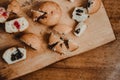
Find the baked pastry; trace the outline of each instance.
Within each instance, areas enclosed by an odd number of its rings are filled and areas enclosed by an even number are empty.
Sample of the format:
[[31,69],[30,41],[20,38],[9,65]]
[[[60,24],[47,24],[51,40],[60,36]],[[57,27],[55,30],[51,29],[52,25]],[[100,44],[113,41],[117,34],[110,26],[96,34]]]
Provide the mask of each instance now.
[[70,2],[74,2],[76,0],[69,0]]
[[36,50],[39,50],[40,48],[41,42],[39,38],[39,37],[34,34],[30,33],[26,33],[28,34],[24,34],[20,39],[20,40],[32,48]]
[[76,7],[73,12],[72,17],[72,18],[78,22],[82,22],[87,20],[89,16],[87,12],[87,9],[82,7]]
[[60,34],[64,34],[63,35],[68,33],[73,30],[72,29],[69,25],[64,24],[60,24],[56,25],[53,29],[54,30]]
[[5,61],[9,64],[12,64],[20,61],[26,59],[26,49],[24,48],[17,47],[19,48],[15,47],[14,47],[7,49],[3,54],[3,56],[2,56]]
[[[65,44],[63,44],[63,42],[59,36],[54,34],[55,33],[51,33],[49,39],[48,48],[52,50],[60,53],[61,54],[63,54],[66,49]],[[61,45],[62,45],[62,46],[61,47]]]
[[[52,45],[56,43],[57,44],[59,42],[63,42],[58,35],[56,35],[53,33],[51,33],[49,37],[49,45]],[[52,49],[52,48],[51,47],[51,49]]]
[[60,54],[66,54],[68,51],[64,43],[60,43],[56,44],[56,46],[54,47],[54,51],[58,52]]
[[62,13],[60,6],[56,3],[52,1],[46,1],[42,3],[41,4],[38,11],[32,11],[33,15],[33,20],[37,21],[45,25],[50,26],[56,25],[59,21]]
[[91,14],[96,13],[100,8],[101,4],[101,0],[88,0],[87,9],[88,9],[88,13]]
[[8,33],[12,33],[21,32],[25,30],[29,27],[29,24],[27,20],[23,17],[9,21],[5,22],[5,31]]
[[[68,45],[68,50],[72,52],[73,51],[74,51],[80,47],[76,44],[78,43],[74,43],[76,42],[70,40],[66,40],[66,41]],[[65,41],[64,42],[65,44]]]
[[79,48],[79,46],[74,42],[68,39],[66,39],[56,34],[52,33],[51,34],[49,38],[48,48],[61,54],[65,54],[69,52],[72,52]]
[[31,10],[33,17],[33,21],[38,21],[39,23],[39,18],[44,18],[44,16],[46,13],[41,11]]
[[18,14],[21,12],[21,8],[19,2],[16,0],[11,0],[10,4],[8,6],[7,11],[10,12]]
[[74,31],[74,35],[79,37],[80,36],[84,33],[87,28],[87,26],[84,22],[80,22],[76,27]]
[[9,16],[9,12],[8,12],[4,9],[6,8],[0,7],[0,23],[4,23],[8,18]]

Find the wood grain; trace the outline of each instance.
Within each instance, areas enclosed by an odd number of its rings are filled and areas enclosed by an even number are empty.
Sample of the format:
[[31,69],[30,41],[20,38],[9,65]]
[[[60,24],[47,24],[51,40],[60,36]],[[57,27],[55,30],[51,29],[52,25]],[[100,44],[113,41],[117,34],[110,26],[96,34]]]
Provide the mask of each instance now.
[[95,49],[71,58],[61,61],[46,68],[37,71],[27,75],[19,78],[15,80],[119,80],[120,78],[120,59],[120,5],[120,1],[118,0],[103,0],[104,5],[106,9],[108,15],[114,31],[116,36],[117,40],[108,44]]
[[[72,79],[81,80],[91,80],[95,79],[95,80],[99,79],[102,80],[106,78],[106,75],[110,75],[108,74],[104,75],[103,73],[105,73],[105,72],[110,70],[108,69],[106,69],[106,65],[110,64],[109,63],[105,63],[110,60],[109,55],[111,54],[106,54],[106,56],[104,51],[103,52],[103,53],[98,50],[98,52],[100,53],[96,54],[97,53],[93,50],[92,54],[89,54],[89,52],[69,59],[62,62],[57,63],[51,66],[46,69],[40,70],[42,71],[37,71],[36,73],[32,73],[32,74],[25,77],[22,77],[18,79],[35,80],[42,80],[40,79],[47,80],[53,80],[51,79],[60,80],[74,80]],[[101,10],[100,10],[98,14],[92,16],[91,20],[87,21],[89,22],[87,23],[91,25],[91,26],[83,37],[83,40],[81,40],[81,43],[85,42],[83,41],[88,41],[88,43],[89,45],[82,44],[83,45],[88,47],[86,48],[80,49],[80,52],[85,52],[83,51],[89,50],[96,47],[106,43],[112,40],[114,40],[114,38],[112,30],[110,27],[109,20],[107,19],[106,15],[106,14],[103,7],[101,7]],[[7,77],[8,78],[13,78],[13,76],[16,77],[24,74],[30,72],[31,72],[30,69],[34,71],[41,67],[45,66],[47,64],[40,66],[42,65],[38,65],[38,63],[34,63],[36,66],[30,63],[28,67],[26,67],[24,63],[19,64],[18,63],[19,67],[15,65],[11,66],[5,65],[5,62],[4,65],[1,67],[0,68],[2,69],[1,74],[4,75],[4,73]],[[95,24],[91,24],[91,22],[89,21],[93,21],[95,18],[95,16],[98,16],[99,21],[100,20],[100,22],[95,21],[97,25],[98,24],[100,23],[100,25],[96,26]],[[87,38],[87,34],[92,34],[90,35],[97,34],[94,38],[91,36],[91,38]],[[37,60],[41,57],[40,56],[36,58],[33,58],[35,59],[28,61],[31,62]],[[105,34],[104,35],[104,30],[106,32],[106,30],[108,30],[108,34]],[[108,25],[102,23],[101,21],[104,21],[109,24],[106,24]],[[19,70],[14,70],[15,68],[19,68]],[[105,47],[102,47],[101,51],[102,49],[103,51]],[[96,36],[100,34],[101,36],[98,37]],[[29,52],[30,54],[34,54],[30,51]],[[101,16],[99,16],[98,15],[100,12]],[[88,40],[92,41],[92,44]],[[113,69],[112,65],[110,69]],[[23,74],[20,72],[23,72],[24,70],[24,73]],[[96,41],[96,45],[95,43],[93,47],[93,45]],[[33,75],[31,79],[31,76],[33,74],[35,75]],[[6,42],[6,46],[8,45]],[[47,63],[51,63],[53,62],[49,62]],[[103,18],[105,19],[106,20],[103,20]],[[20,67],[25,66],[22,68]],[[105,16],[103,17],[102,14],[103,15]],[[95,29],[96,31],[93,31]],[[91,39],[94,39],[94,42],[93,40]],[[67,58],[69,56],[68,54]],[[55,61],[53,59],[51,60]],[[4,77],[5,76],[1,77],[4,78]],[[99,75],[101,76],[96,76]],[[92,30],[93,32],[91,32]],[[113,51],[112,49],[111,51]],[[76,54],[78,54],[77,52]],[[70,56],[72,56],[71,54]],[[56,57],[52,57],[54,58]],[[23,71],[21,71],[22,69]],[[28,72],[26,72],[27,70]],[[112,72],[111,70],[110,72]],[[105,26],[107,27],[104,27]],[[3,65],[3,62],[2,63]],[[42,77],[39,77],[40,76]]]

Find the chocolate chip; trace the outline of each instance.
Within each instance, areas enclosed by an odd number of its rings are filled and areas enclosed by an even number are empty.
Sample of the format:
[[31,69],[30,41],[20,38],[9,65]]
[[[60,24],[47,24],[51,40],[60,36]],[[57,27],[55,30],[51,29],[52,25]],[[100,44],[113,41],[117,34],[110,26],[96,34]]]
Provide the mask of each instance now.
[[79,34],[80,30],[80,28],[76,30],[75,29],[75,33]]
[[39,22],[40,18],[41,19],[47,18],[46,14],[48,13],[46,12],[40,11],[44,13],[44,14],[38,17],[36,21]]
[[81,13],[83,13],[83,10],[79,9],[77,9],[76,12]]
[[69,43],[68,45],[69,40],[64,40],[64,43],[67,49],[68,48],[69,50]]
[[50,45],[48,45],[49,50],[50,49],[53,49],[58,43],[57,41],[56,43],[54,43]]
[[90,5],[94,3],[90,1],[88,1],[87,7],[88,7],[92,6]]
[[60,38],[61,40],[65,40],[61,37]]
[[16,54],[12,54],[11,57],[11,61],[14,61],[19,59],[23,57],[23,55],[17,47],[17,53]]
[[90,2],[88,2],[87,7],[90,7],[91,3],[90,5]]
[[63,45],[61,42],[60,46],[62,49],[62,45]]
[[81,14],[77,13],[76,14],[76,15],[81,16]]

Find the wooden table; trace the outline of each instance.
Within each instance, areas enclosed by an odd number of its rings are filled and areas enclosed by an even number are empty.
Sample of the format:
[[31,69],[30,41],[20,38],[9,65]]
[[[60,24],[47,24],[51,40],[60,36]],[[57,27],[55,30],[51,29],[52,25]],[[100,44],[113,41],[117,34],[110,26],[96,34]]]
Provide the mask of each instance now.
[[14,80],[120,80],[120,5],[120,0],[103,0],[103,2],[107,11],[108,15],[114,30],[117,40],[105,45],[95,49],[79,55],[62,61],[56,63],[41,70],[39,70],[37,71],[24,76],[16,79]]

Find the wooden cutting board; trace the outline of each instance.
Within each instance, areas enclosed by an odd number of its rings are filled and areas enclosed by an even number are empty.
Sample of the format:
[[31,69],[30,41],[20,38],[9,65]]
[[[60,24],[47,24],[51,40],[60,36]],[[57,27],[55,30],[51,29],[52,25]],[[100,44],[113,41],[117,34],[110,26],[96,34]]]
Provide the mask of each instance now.
[[[30,0],[19,0],[20,4],[21,3],[23,11],[23,14],[20,15],[23,16],[27,18],[30,24],[30,27],[24,33],[33,33],[39,36],[42,42],[43,42],[42,46],[39,51],[36,51],[31,49],[19,41],[18,37],[23,33],[17,34],[11,34],[5,33],[4,29],[4,25],[1,25],[0,30],[0,69],[0,80],[8,79],[12,79],[26,74],[42,68],[58,61],[75,55],[79,54],[97,47],[107,43],[116,39],[115,38],[112,28],[105,10],[103,4],[101,7],[99,11],[95,14],[90,16],[90,17],[87,22],[88,27],[84,34],[80,37],[79,38],[74,36],[72,33],[68,34],[67,37],[73,40],[79,44],[79,49],[71,53],[64,55],[60,55],[48,49],[47,48],[47,40],[46,40],[48,36],[46,35],[52,30],[50,30],[45,26],[38,23],[33,22],[31,18],[29,16],[29,12],[32,4],[32,8],[34,4],[36,7],[39,2],[37,2],[34,0],[35,2],[33,3],[25,2]],[[23,61],[10,65],[4,62],[3,58],[2,60],[2,55],[5,50],[10,47],[12,47],[13,46],[18,46],[25,47],[27,50],[27,59]],[[71,15],[74,7],[76,6],[80,6],[86,1],[84,0],[76,0],[75,3],[70,3],[69,1],[65,0],[51,0],[57,2],[61,7],[63,12],[61,20],[59,23],[63,23],[71,25],[71,27],[73,27],[74,28],[76,24],[74,20],[71,19]],[[44,0],[40,0],[42,1]],[[42,35],[42,39],[41,37]]]

